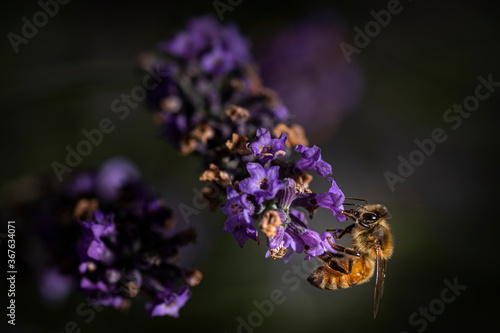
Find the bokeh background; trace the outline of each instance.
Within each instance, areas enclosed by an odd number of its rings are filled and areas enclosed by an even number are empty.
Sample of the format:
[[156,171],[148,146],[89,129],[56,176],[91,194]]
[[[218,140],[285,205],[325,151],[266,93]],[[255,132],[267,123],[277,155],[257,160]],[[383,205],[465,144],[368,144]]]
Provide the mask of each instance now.
[[[110,308],[98,313],[90,324],[74,311],[84,299],[77,291],[58,307],[45,304],[27,267],[17,274],[16,326],[11,328],[2,312],[1,332],[61,332],[68,321],[75,321],[82,332],[137,331],[208,332],[237,332],[239,316],[248,322],[248,316],[257,309],[254,303],[268,300],[273,289],[281,290],[286,299],[252,332],[292,332],[315,331],[360,332],[416,332],[424,326],[411,324],[408,317],[441,297],[445,279],[468,287],[427,325],[425,331],[498,332],[497,255],[495,245],[496,200],[498,111],[500,91],[496,91],[454,131],[442,118],[445,111],[474,93],[480,75],[500,82],[498,13],[485,2],[455,1],[402,1],[403,10],[347,65],[338,45],[342,40],[352,45],[356,26],[362,28],[373,18],[369,11],[387,9],[387,1],[302,1],[270,2],[259,0],[243,2],[224,14],[225,22],[233,22],[251,39],[254,53],[262,64],[268,85],[290,80],[301,95],[300,106],[289,105],[310,132],[311,143],[321,144],[324,159],[332,164],[336,181],[347,195],[385,204],[393,214],[391,222],[395,236],[395,255],[389,263],[384,297],[376,321],[372,317],[373,282],[347,290],[332,292],[317,290],[301,279],[296,291],[281,277],[295,265],[303,264],[300,255],[287,264],[264,258],[265,248],[250,242],[241,250],[231,236],[222,234],[223,214],[203,211],[189,222],[200,232],[197,244],[182,255],[185,264],[199,269],[205,274],[202,283],[193,289],[193,296],[182,310],[180,318],[147,318],[140,302],[134,305],[127,317]],[[137,66],[138,56],[175,32],[192,16],[216,13],[211,1],[71,2],[60,6],[58,14],[15,54],[6,36],[1,40],[1,91],[2,118],[0,122],[2,211],[2,233],[7,220],[18,218],[5,208],[11,199],[8,189],[28,175],[51,172],[51,162],[65,160],[65,145],[75,146],[82,138],[81,130],[95,128],[103,117],[116,118],[109,108],[112,101],[141,82],[142,75]],[[139,166],[146,181],[156,186],[173,208],[192,202],[194,188],[202,188],[197,179],[200,171],[197,158],[179,156],[168,143],[157,139],[158,133],[149,113],[141,104],[125,120],[116,122],[116,128],[80,165],[91,168],[116,155],[125,156]],[[397,173],[399,154],[406,158],[416,147],[414,141],[429,138],[433,129],[442,127],[448,139],[392,192],[383,176],[386,171]],[[30,17],[41,8],[33,1],[3,3],[0,24],[2,34],[20,33],[23,16]],[[268,58],[279,57],[278,36],[300,36],[295,52],[283,50],[285,70]],[[314,22],[327,21],[326,37],[316,42],[299,28],[311,17]],[[328,213],[317,215],[311,223],[317,231],[340,226]],[[18,245],[30,250],[31,235],[25,233],[23,220],[16,220]],[[1,282],[6,271],[5,260],[0,265]],[[329,188],[317,179],[317,191]],[[2,283],[0,295],[6,295],[7,286]],[[1,250],[6,252],[5,242],[0,243]]]

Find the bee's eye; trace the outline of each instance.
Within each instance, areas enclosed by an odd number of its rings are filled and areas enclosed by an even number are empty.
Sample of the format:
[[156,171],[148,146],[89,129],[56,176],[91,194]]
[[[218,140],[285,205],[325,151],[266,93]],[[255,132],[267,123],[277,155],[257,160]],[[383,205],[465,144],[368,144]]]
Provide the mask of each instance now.
[[379,219],[379,218],[378,214],[370,213],[364,213],[363,215],[363,219],[368,222],[371,221],[375,221]]

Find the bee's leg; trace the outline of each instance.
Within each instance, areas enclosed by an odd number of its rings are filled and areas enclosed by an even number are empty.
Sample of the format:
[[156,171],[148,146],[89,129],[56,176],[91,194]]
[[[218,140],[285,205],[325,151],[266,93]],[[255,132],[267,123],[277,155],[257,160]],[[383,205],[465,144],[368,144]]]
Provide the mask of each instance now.
[[351,274],[352,269],[353,261],[352,259],[349,259],[349,266],[348,270],[346,270],[335,260],[331,260],[328,264],[329,267],[346,275]]
[[328,232],[332,232],[332,233],[336,239],[340,239],[343,236],[348,233],[351,233],[352,230],[355,225],[355,223],[352,224],[344,229],[329,229],[325,230]]
[[331,245],[334,250],[350,255],[358,257],[360,257],[360,254],[352,249],[351,248],[347,248],[341,245],[337,244],[333,244],[330,237],[327,238],[330,245]]
[[349,269],[347,270],[336,260],[345,256],[344,255],[339,253],[337,253],[325,252],[325,253],[316,257],[317,258],[322,261],[325,265],[343,274],[350,274],[352,269],[352,259],[349,260]]

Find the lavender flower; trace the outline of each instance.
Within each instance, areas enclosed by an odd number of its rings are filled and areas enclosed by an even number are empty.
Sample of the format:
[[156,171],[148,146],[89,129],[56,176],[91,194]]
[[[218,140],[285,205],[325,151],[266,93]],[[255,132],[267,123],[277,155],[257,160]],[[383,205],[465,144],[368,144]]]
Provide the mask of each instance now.
[[235,60],[230,52],[222,50],[219,46],[209,53],[203,56],[201,60],[201,69],[208,74],[216,76],[221,76],[225,75],[231,71],[234,67]]
[[182,308],[187,301],[190,297],[191,293],[188,286],[184,285],[175,293],[167,289],[162,291],[158,292],[154,301],[147,304],[148,313],[150,317],[167,315],[178,318],[179,314],[179,309]]
[[340,222],[345,221],[347,218],[340,212],[344,210],[343,202],[344,204],[345,197],[343,193],[333,179],[329,177],[331,183],[331,187],[327,193],[322,193],[315,196],[318,206],[328,209],[332,210],[334,217]]
[[[155,111],[155,119],[162,127],[161,135],[173,142],[182,154],[199,153],[207,158],[207,164],[220,162],[213,160],[212,151],[229,141],[233,133],[240,135],[254,135],[257,130],[262,127],[272,130],[279,124],[288,120],[288,110],[270,89],[263,87],[253,64],[248,41],[242,37],[234,25],[221,26],[214,17],[206,16],[191,20],[187,25],[186,30],[178,33],[172,39],[160,43],[158,56],[146,62],[145,69],[164,79],[156,88],[148,92],[148,102]],[[243,117],[235,116],[232,112],[237,107],[247,114]]]
[[[139,293],[151,299],[147,304],[148,314],[152,316],[167,315],[178,316],[178,312],[190,296],[189,286],[197,285],[201,278],[201,272],[183,268],[174,263],[180,247],[195,241],[195,232],[191,229],[173,232],[172,212],[150,188],[141,182],[140,175],[135,166],[126,160],[114,158],[95,171],[85,171],[77,174],[59,189],[54,189],[36,212],[37,222],[42,221],[45,229],[40,234],[53,249],[53,261],[43,271],[52,272],[57,269],[61,276],[58,280],[71,282],[96,305],[109,306],[126,311]],[[42,286],[45,294],[50,287],[45,278]],[[58,292],[57,300],[66,294],[66,288]],[[178,285],[183,285],[177,291]]]
[[296,149],[296,151],[301,153],[302,158],[295,164],[295,168],[300,171],[304,172],[312,170],[316,170],[320,176],[324,177],[332,173],[332,167],[327,163],[322,160],[321,155],[321,149],[313,145],[312,149],[299,144]]
[[342,208],[343,198],[338,196],[339,189],[332,188],[328,193],[315,193],[308,187],[313,177],[307,173],[314,169],[322,178],[332,173],[332,167],[322,159],[320,147],[307,148],[308,142],[301,126],[289,123],[289,111],[273,91],[263,86],[252,62],[247,43],[234,26],[221,26],[213,19],[205,17],[190,21],[185,31],[178,33],[172,40],[160,43],[160,49],[165,57],[156,59],[148,69],[166,77],[161,87],[152,91],[149,98],[156,113],[155,119],[163,126],[165,137],[172,141],[183,154],[196,153],[202,156],[205,169],[199,180],[212,182],[212,187],[206,186],[203,192],[208,199],[216,187],[226,194],[226,204],[220,205],[217,198],[211,197],[210,207],[220,207],[227,217],[223,227],[223,233],[232,233],[239,246],[243,247],[249,238],[259,242],[258,228],[265,234],[268,250],[266,256],[287,261],[293,253],[305,253],[307,259],[321,255],[326,251],[335,253],[328,240],[332,235],[328,233],[320,234],[310,229],[304,214],[297,209],[307,210],[311,219],[319,207],[331,209],[337,217]]
[[258,204],[260,204],[265,200],[273,199],[276,195],[278,191],[284,187],[284,185],[282,181],[278,179],[279,173],[279,166],[273,166],[266,170],[264,168],[261,164],[255,163],[247,163],[247,169],[251,177],[243,180],[239,183],[239,188],[244,192],[255,196]]
[[254,207],[252,203],[247,200],[247,194],[240,195],[231,186],[227,186],[227,203],[221,206],[222,211],[228,216],[223,229],[224,233],[232,233],[241,248],[245,244],[248,238],[255,240],[257,240],[257,231],[253,226],[253,221],[251,216],[254,212]]
[[287,153],[284,150],[287,138],[286,133],[282,133],[278,139],[271,139],[271,135],[267,129],[261,128],[257,131],[258,140],[250,144],[250,146],[255,156],[262,162],[266,162],[274,159]]
[[322,10],[308,14],[303,19],[284,26],[273,34],[268,34],[266,39],[254,47],[264,81],[277,92],[294,116],[294,121],[302,125],[311,138],[324,140],[332,136],[343,119],[356,108],[363,93],[364,75],[360,65],[355,60],[349,64],[338,46],[345,38],[344,33],[345,29],[338,14],[334,12]]

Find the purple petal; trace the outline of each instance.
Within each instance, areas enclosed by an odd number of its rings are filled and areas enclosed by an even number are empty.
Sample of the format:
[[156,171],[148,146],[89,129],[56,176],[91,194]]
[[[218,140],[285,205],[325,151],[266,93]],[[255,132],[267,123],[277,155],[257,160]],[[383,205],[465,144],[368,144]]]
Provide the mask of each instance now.
[[266,173],[262,165],[258,163],[248,163],[247,165],[247,169],[251,177],[252,178],[256,178],[260,179],[266,177]]

